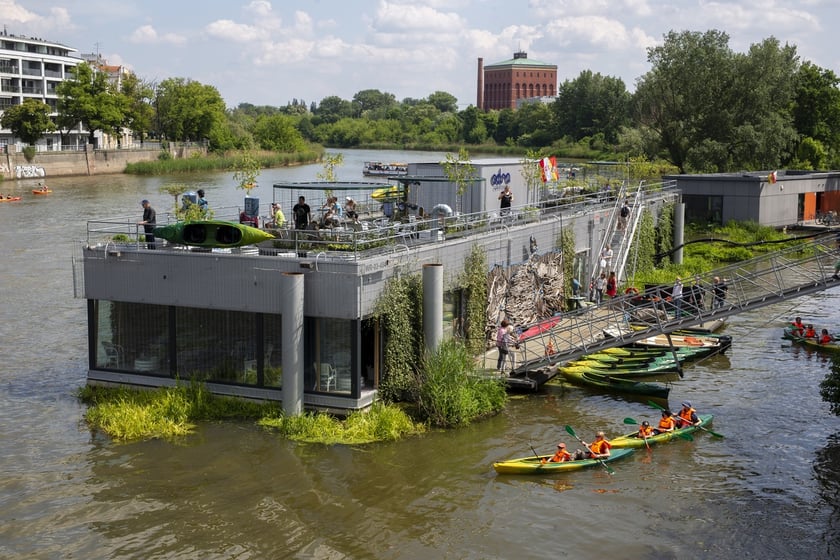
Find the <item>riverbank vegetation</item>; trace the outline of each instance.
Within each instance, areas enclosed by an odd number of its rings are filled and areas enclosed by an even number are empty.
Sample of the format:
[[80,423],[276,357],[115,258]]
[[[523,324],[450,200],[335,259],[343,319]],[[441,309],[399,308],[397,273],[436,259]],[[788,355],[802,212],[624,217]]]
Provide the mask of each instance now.
[[[220,154],[211,154],[207,156],[176,159],[166,156],[153,161],[130,163],[126,166],[125,172],[130,174],[143,175],[159,175],[177,173],[187,173],[217,171],[236,171],[237,167],[243,156],[243,152],[231,152]],[[249,152],[261,168],[271,168],[297,165],[319,161],[323,156],[324,152],[323,148],[314,146],[305,150],[292,153],[278,153],[263,151]],[[169,152],[160,152],[165,155]]]

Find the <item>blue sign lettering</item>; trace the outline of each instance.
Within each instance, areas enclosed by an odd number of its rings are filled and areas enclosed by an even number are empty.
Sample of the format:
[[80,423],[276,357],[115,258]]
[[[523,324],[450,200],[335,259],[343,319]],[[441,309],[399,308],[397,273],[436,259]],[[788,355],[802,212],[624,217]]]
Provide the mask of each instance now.
[[490,180],[491,186],[493,186],[495,191],[499,187],[509,184],[511,179],[510,173],[506,173],[499,169],[498,172],[492,175]]

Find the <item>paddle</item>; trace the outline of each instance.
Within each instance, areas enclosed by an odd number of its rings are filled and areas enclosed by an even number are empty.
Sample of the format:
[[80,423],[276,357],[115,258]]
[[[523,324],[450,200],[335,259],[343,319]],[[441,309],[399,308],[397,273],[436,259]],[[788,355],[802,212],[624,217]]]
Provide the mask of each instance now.
[[[591,450],[587,444],[577,435],[572,427],[566,424],[565,428],[566,432],[579,441],[586,449]],[[607,465],[604,461],[596,457],[592,457],[597,460],[601,465],[610,475],[615,474],[615,471]]]
[[[723,435],[706,428],[702,426],[696,426],[696,428],[700,429],[707,432],[716,437],[722,438],[726,437]],[[651,406],[660,410],[668,410],[654,402],[649,400],[648,403]],[[670,415],[675,418],[680,418],[676,415],[672,414]]]
[[542,467],[543,463],[542,459],[539,455],[535,450],[531,444],[529,444],[529,446],[540,464],[537,468],[537,470]]
[[[689,441],[693,441],[694,438],[688,433],[683,433],[676,429],[672,432],[678,436]],[[638,425],[638,422],[634,419],[629,417],[624,419],[624,424]],[[666,431],[661,433],[667,433]]]

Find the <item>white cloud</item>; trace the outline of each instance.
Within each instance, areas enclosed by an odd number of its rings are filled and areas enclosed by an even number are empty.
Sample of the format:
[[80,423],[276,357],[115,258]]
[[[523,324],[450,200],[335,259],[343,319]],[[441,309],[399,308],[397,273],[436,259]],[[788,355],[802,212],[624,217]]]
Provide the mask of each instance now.
[[252,25],[237,23],[231,20],[223,19],[225,20],[218,20],[209,24],[205,27],[205,31],[210,35],[214,37],[239,43],[252,43],[262,41],[268,39],[268,35],[264,30]]
[[186,37],[172,33],[159,34],[152,25],[143,25],[133,31],[129,37],[129,41],[133,43],[148,44],[171,44],[178,45],[186,43]]

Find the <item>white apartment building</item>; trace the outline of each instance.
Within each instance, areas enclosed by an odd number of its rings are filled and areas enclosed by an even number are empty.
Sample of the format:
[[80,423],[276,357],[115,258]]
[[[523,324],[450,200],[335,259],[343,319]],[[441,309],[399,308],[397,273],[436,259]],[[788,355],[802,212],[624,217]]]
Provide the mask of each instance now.
[[[51,107],[53,115],[57,114],[57,105],[58,101],[57,88],[62,81],[71,77],[73,68],[82,61],[75,49],[39,38],[11,35],[4,28],[0,35],[0,113],[9,107],[21,104],[26,99],[30,98],[42,101]],[[83,149],[87,134],[78,126],[65,135],[65,149]],[[47,135],[35,145],[40,150],[62,150],[60,131],[56,131]],[[8,129],[0,128],[0,149],[4,149],[6,145],[19,143]]]

